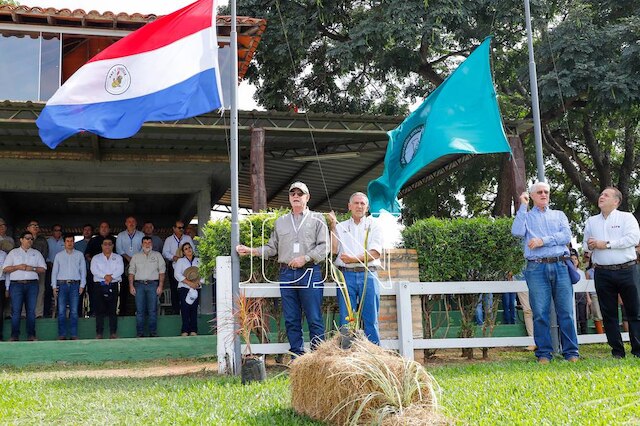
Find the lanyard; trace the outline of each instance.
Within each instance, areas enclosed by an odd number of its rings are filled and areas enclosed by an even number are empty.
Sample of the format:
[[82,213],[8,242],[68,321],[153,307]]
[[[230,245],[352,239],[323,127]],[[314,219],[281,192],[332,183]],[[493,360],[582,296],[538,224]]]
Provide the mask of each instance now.
[[297,235],[299,231],[302,227],[304,223],[304,222],[308,216],[308,211],[304,211],[306,212],[303,212],[303,217],[300,223],[300,227],[296,227],[293,213],[291,213],[291,221],[293,229],[297,237]]
[[132,235],[128,233],[127,234],[130,239],[130,251],[133,252],[133,241],[136,235],[136,232],[134,231],[133,235]]

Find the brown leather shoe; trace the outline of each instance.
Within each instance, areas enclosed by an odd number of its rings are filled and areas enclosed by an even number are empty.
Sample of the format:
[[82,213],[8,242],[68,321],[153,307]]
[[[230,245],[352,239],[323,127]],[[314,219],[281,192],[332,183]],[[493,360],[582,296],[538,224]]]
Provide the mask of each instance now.
[[579,357],[569,357],[568,359],[567,357],[567,361],[573,363],[575,363],[579,361]]
[[19,338],[14,337],[10,337],[9,340],[9,342],[14,342],[19,341]]
[[98,333],[97,335],[96,333],[96,339],[103,339],[103,335]]
[[183,332],[182,331],[181,336],[185,337],[183,336],[188,336],[188,333],[187,332]]
[[72,335],[71,340],[79,340],[78,336],[73,336]]
[[116,339],[118,338],[116,333],[112,333],[110,336],[110,339]]
[[37,341],[38,339],[34,336],[29,336],[27,340],[33,342],[33,341]]
[[60,336],[59,335],[58,340],[66,340],[66,337],[64,336]]
[[550,361],[549,359],[544,357],[539,357],[537,361],[538,364],[542,364],[545,365],[550,363]]

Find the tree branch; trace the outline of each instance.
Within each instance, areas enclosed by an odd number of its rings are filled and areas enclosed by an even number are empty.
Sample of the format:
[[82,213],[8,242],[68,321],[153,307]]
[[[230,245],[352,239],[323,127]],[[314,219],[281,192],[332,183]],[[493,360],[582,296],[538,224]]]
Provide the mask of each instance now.
[[623,200],[620,206],[622,210],[629,210],[628,198],[630,187],[630,181],[635,161],[634,147],[635,145],[636,139],[634,131],[635,126],[631,122],[627,121],[624,126],[624,157],[620,169],[618,183],[618,188],[621,192],[623,196]]
[[590,119],[586,114],[583,119],[583,133],[585,142],[593,160],[599,179],[600,187],[603,188],[611,185],[611,173],[609,156],[604,153],[599,145],[594,133]]

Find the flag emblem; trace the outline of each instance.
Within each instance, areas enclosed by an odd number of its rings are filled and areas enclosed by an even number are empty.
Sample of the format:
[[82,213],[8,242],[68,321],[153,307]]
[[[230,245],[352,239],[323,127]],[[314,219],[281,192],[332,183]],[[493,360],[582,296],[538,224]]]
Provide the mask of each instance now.
[[401,165],[405,166],[411,162],[415,156],[418,150],[421,140],[422,134],[424,130],[424,125],[420,125],[415,127],[404,140],[403,144],[402,153],[400,160]]
[[121,64],[117,64],[110,68],[108,72],[105,84],[105,88],[108,93],[115,95],[119,95],[127,91],[131,84],[131,77],[129,71],[125,66]]

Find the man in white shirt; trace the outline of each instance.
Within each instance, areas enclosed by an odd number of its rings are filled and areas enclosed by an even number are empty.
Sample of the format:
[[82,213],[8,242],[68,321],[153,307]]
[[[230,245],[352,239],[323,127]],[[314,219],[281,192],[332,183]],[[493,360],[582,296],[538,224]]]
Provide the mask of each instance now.
[[[362,303],[362,320],[365,334],[370,341],[375,344],[380,344],[378,321],[380,301],[379,282],[376,271],[380,266],[380,256],[382,252],[382,234],[374,218],[366,216],[369,208],[369,202],[367,196],[361,192],[357,192],[350,196],[348,207],[352,217],[348,220],[338,223],[335,215],[332,211],[328,216],[330,224],[332,252],[337,253],[335,264],[343,273],[351,305],[355,313]],[[342,293],[338,289],[338,301],[340,316],[340,325],[347,325],[348,312]]]
[[64,245],[64,249],[55,256],[52,271],[51,285],[58,304],[58,340],[67,340],[67,305],[69,305],[70,336],[72,340],[78,340],[78,318],[79,298],[83,294],[86,283],[86,261],[83,254],[79,251],[74,249],[74,234],[67,234],[63,237]]
[[177,252],[179,247],[188,242],[189,242],[193,248],[195,245],[192,239],[189,235],[185,235],[185,223],[178,219],[173,227],[173,234],[166,238],[162,252],[163,257],[167,260],[167,275],[169,280],[171,295],[172,310],[174,314],[180,314],[180,303],[178,295],[178,283],[174,276],[174,271],[175,263],[178,259]]
[[137,337],[144,337],[144,319],[145,313],[148,314],[148,319],[149,333],[150,337],[157,337],[157,309],[158,297],[163,291],[165,272],[166,268],[165,261],[161,254],[152,250],[153,242],[151,237],[145,235],[142,240],[142,252],[135,254],[131,260],[128,273],[129,291],[135,297],[136,307],[136,325]]
[[6,296],[11,298],[12,308],[12,329],[10,341],[15,341],[19,340],[21,313],[23,305],[25,305],[27,320],[27,334],[29,342],[37,340],[35,333],[36,304],[39,288],[39,274],[44,274],[46,270],[46,262],[41,253],[32,248],[34,238],[30,231],[24,231],[20,236],[20,247],[12,250],[7,256],[3,265],[4,275],[9,274],[9,280],[6,285]]
[[109,319],[110,335],[111,340],[117,338],[117,304],[120,284],[124,270],[124,264],[121,256],[113,252],[115,240],[113,236],[106,236],[102,242],[102,252],[92,257],[90,267],[96,287],[96,293],[95,297],[96,305],[96,339],[102,339],[104,327],[104,316],[108,315]]
[[594,280],[608,343],[611,347],[613,358],[625,358],[625,351],[618,322],[618,294],[624,304],[629,324],[629,336],[633,355],[640,358],[640,299],[637,281],[636,255],[635,246],[640,242],[640,229],[637,219],[630,213],[616,210],[622,201],[622,195],[619,190],[613,187],[608,187],[600,195],[598,203],[601,213],[588,219],[584,231],[584,249],[592,251],[591,258],[595,269]]

